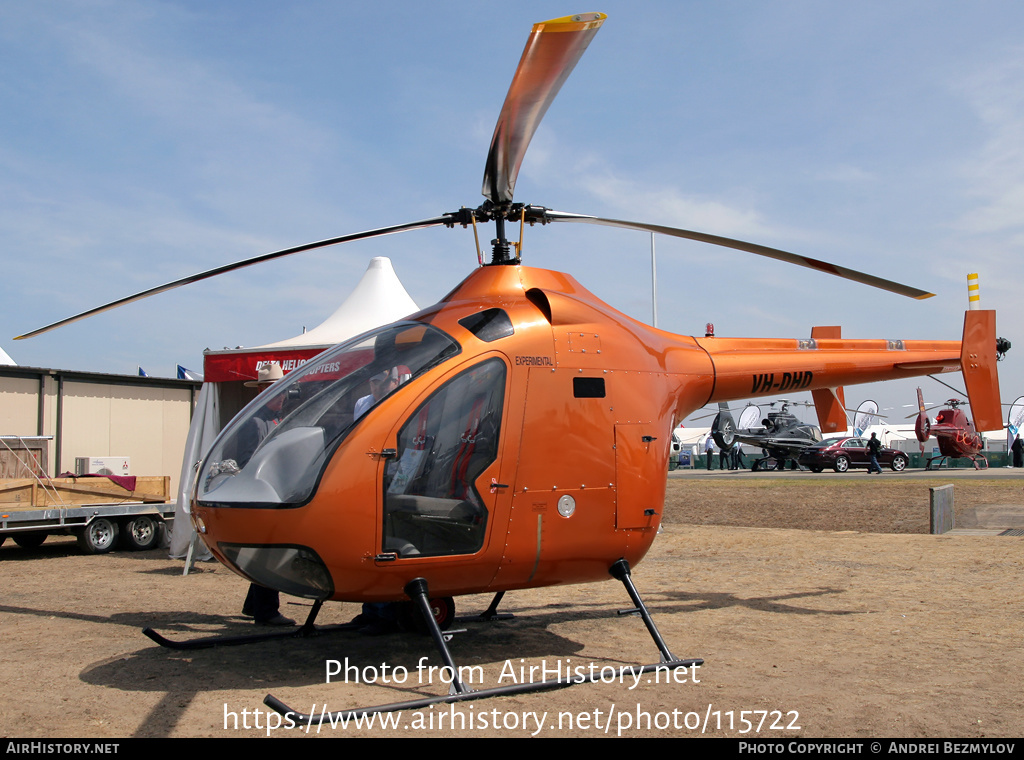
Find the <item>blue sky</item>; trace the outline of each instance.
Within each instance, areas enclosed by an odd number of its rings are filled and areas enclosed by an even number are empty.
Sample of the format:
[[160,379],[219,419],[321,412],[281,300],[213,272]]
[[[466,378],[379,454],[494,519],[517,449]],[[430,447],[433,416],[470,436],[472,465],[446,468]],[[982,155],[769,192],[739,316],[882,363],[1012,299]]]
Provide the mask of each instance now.
[[[512,5],[476,2],[23,2],[0,0],[0,238],[5,272],[0,285],[0,345],[20,364],[108,372],[172,375],[177,363],[199,369],[204,348],[269,343],[321,322],[348,293],[372,256],[387,255],[417,303],[432,304],[476,264],[471,233],[439,228],[314,252],[165,294],[24,342],[11,336],[138,290],[220,264],[303,242],[428,217],[478,203],[484,160],[495,121],[532,22],[581,11],[604,10],[608,19],[550,110],[523,164],[515,199],[559,209],[691,228],[791,250],[932,290],[938,297],[919,302],[734,251],[658,237],[660,328],[696,335],[712,320],[721,336],[806,337],[812,324],[841,324],[848,337],[959,339],[968,272],[980,272],[983,306],[999,310],[999,333],[1018,344],[1000,368],[1005,402],[1024,392],[1024,352],[1021,254],[1024,243],[1024,6],[1016,2],[607,2],[587,8],[528,1]],[[531,265],[568,271],[611,305],[650,321],[649,236],[626,231],[562,225],[528,232],[524,259]],[[871,396],[883,406],[914,401],[914,381],[847,391],[850,405]],[[925,379],[928,397],[942,401],[952,393]]]

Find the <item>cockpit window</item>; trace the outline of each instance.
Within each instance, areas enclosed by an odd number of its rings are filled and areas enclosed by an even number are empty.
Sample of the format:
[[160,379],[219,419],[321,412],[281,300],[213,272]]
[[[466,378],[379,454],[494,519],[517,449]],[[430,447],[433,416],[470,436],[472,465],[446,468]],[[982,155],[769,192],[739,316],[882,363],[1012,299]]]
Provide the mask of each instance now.
[[471,332],[482,341],[491,342],[513,335],[514,329],[508,314],[501,308],[490,308],[459,320],[459,324]]
[[384,533],[383,550],[403,557],[449,555],[472,553],[482,548],[489,511],[476,486],[476,480],[497,457],[505,388],[506,368],[500,359],[491,359],[463,372],[440,388],[411,415],[398,433],[396,457],[388,461],[384,477]]
[[398,323],[364,335],[323,353],[263,392],[236,417],[213,445],[197,481],[197,500],[223,506],[295,506],[309,499],[330,453],[362,416],[403,384],[460,351],[458,343],[440,330],[418,322]]

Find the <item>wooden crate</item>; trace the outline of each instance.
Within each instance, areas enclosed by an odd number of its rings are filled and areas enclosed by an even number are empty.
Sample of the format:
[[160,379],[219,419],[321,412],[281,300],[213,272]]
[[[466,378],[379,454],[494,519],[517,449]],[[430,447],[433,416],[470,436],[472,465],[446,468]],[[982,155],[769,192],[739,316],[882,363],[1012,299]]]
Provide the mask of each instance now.
[[45,441],[23,441],[16,439],[5,438],[0,448],[0,480],[31,477],[35,475],[42,477],[46,474],[46,458],[47,450]]
[[113,503],[127,501],[151,503],[164,503],[170,501],[170,476],[138,476],[135,491],[129,491],[104,477],[63,478],[44,480],[45,487],[37,480],[28,478],[0,479],[0,508],[6,510],[31,509],[88,504]]

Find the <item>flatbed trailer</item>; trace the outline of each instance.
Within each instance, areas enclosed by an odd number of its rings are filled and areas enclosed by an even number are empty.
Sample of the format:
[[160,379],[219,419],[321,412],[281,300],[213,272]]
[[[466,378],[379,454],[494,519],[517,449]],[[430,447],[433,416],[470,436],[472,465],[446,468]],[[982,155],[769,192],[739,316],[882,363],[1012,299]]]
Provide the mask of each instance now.
[[175,503],[169,500],[170,480],[168,476],[141,476],[135,478],[132,491],[107,478],[79,477],[40,480],[32,478],[0,479],[0,545],[10,535],[18,545],[27,548],[39,547],[50,534],[75,534],[82,550],[91,554],[107,553],[120,545],[126,549],[141,550],[153,548],[159,544],[164,525],[173,520]]

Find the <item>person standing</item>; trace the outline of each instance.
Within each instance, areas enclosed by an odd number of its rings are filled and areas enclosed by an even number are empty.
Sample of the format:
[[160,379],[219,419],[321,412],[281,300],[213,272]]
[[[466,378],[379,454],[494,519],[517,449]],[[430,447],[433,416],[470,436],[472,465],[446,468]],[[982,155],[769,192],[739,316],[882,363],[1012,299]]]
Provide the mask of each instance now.
[[741,444],[739,441],[735,441],[731,451],[731,469],[737,470],[745,466],[743,459]]
[[882,471],[878,461],[878,455],[882,447],[881,442],[877,437],[876,433],[872,432],[869,440],[864,450],[870,455],[870,462],[868,470],[868,474],[874,472],[881,473]]
[[714,450],[714,444],[712,436],[709,433],[706,439],[704,448],[706,459],[706,468],[708,471],[712,470],[712,462]]
[[1023,442],[1019,433],[1016,436],[1011,448],[1013,459],[1012,458],[1014,468],[1024,467],[1024,440]]

